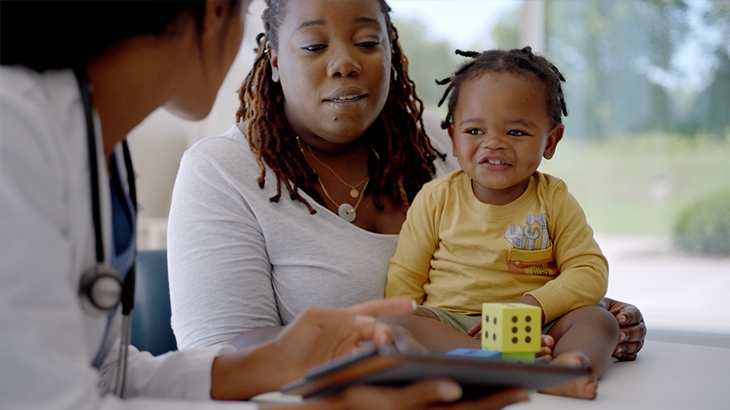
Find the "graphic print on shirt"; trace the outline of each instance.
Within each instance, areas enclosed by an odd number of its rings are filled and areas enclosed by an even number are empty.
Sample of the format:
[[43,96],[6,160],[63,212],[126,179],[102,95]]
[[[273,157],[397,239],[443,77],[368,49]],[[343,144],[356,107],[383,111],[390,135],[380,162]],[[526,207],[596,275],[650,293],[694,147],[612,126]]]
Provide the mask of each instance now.
[[504,238],[514,247],[509,251],[508,262],[508,270],[514,273],[529,274],[545,276],[556,276],[560,273],[555,265],[547,222],[547,214],[543,213],[538,215],[531,214],[527,216],[525,225],[509,225],[504,234]]

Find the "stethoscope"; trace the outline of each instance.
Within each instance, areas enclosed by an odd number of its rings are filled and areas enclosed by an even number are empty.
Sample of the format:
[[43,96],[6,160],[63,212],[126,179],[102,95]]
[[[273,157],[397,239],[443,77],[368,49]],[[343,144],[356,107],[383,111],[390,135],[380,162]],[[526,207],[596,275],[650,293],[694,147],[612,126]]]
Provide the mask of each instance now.
[[[92,214],[95,233],[96,265],[82,274],[79,289],[79,296],[85,310],[89,313],[111,315],[121,302],[123,319],[121,341],[115,389],[114,393],[121,398],[124,394],[128,353],[128,347],[131,341],[131,312],[134,301],[135,275],[135,265],[134,258],[129,272],[123,277],[113,267],[104,264],[104,248],[102,234],[98,163],[97,158],[96,138],[92,112],[92,101],[85,68],[74,70],[79,86],[86,121],[91,187]],[[136,190],[133,166],[127,142],[123,140],[122,145],[124,161],[127,173],[127,178],[130,198],[136,214]]]

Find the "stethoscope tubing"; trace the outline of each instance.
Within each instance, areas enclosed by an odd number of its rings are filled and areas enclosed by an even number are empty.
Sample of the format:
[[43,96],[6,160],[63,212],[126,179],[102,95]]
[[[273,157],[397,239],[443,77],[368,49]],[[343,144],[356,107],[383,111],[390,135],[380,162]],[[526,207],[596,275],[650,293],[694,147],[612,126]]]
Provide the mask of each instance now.
[[[87,131],[89,164],[90,170],[91,198],[92,217],[95,231],[95,255],[97,266],[104,265],[104,249],[102,233],[99,180],[96,138],[92,109],[93,105],[85,68],[73,69],[79,85],[81,98],[84,109],[85,120]],[[134,303],[135,275],[135,261],[123,280],[121,296],[122,312],[122,331],[116,381],[114,393],[119,397],[123,397],[125,388],[128,353],[128,347],[131,342],[131,313]],[[135,175],[127,140],[122,140],[122,148],[125,166],[127,173],[127,183],[132,204],[136,213],[137,209]],[[136,260],[136,250],[134,257]]]

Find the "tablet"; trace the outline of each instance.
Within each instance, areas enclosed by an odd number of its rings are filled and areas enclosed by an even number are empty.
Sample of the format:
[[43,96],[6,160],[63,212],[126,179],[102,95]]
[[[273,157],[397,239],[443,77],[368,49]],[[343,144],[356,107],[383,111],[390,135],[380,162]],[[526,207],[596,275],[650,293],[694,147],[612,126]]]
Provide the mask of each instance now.
[[404,385],[420,380],[435,378],[450,378],[462,387],[465,398],[483,396],[496,391],[512,387],[524,387],[530,389],[540,389],[569,382],[590,374],[590,369],[586,367],[576,368],[556,365],[513,363],[491,358],[458,356],[426,353],[400,353],[391,348],[371,349],[344,356],[309,370],[303,378],[282,387],[282,393],[311,397],[324,397],[338,394],[349,386],[365,384],[386,385]]

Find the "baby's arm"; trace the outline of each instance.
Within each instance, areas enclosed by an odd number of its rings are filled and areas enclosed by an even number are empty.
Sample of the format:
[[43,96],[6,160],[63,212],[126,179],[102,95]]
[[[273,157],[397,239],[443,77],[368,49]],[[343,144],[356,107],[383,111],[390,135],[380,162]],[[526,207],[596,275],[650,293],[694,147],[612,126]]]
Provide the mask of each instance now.
[[400,233],[397,248],[394,256],[390,262],[385,292],[385,297],[406,297],[414,299],[420,305],[427,298],[423,286],[428,282],[431,262],[438,240],[435,221],[438,207],[429,199],[430,195],[422,190],[415,198],[408,211],[406,220],[403,225]]
[[593,236],[593,231],[587,222],[584,212],[573,196],[569,194],[564,183],[560,181],[551,192],[552,194],[548,199],[549,225],[555,259],[560,275],[539,288],[526,294],[539,302],[544,314],[544,322],[549,322],[581,306],[596,305],[605,295],[608,283],[608,264]]

